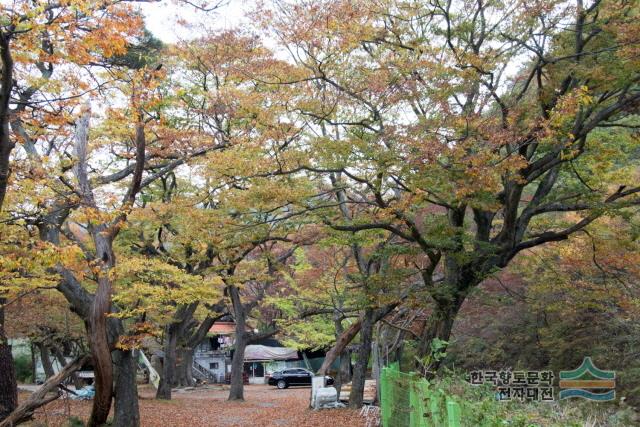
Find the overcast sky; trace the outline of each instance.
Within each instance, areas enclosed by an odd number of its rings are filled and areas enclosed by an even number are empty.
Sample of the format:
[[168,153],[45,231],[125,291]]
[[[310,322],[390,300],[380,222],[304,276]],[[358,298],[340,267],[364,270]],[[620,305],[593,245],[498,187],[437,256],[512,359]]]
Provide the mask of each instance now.
[[[229,0],[226,5],[214,12],[205,13],[197,11],[193,8],[188,6],[177,6],[175,2],[170,0],[164,0],[159,3],[150,3],[141,5],[145,18],[147,28],[157,37],[164,42],[169,43],[192,38],[197,36],[207,29],[228,29],[242,25],[244,11],[249,10],[253,2],[249,0]],[[186,21],[193,27],[191,28],[180,25],[178,21]]]

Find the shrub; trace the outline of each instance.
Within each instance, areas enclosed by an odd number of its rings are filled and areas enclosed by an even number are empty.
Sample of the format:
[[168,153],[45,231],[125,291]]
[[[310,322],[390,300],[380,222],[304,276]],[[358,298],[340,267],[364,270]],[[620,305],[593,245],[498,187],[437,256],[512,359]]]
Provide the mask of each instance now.
[[67,427],[83,427],[86,425],[85,424],[80,418],[73,416],[75,417],[70,417],[68,420]]
[[29,383],[33,381],[32,374],[32,364],[31,357],[27,355],[22,354],[14,357],[14,365],[16,373],[16,377],[19,382],[25,383]]

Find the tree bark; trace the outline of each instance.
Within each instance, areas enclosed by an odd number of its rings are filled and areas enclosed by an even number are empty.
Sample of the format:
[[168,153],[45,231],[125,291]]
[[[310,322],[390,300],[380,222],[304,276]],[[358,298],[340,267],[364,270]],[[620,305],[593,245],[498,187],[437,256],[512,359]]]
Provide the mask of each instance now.
[[[465,298],[465,294],[457,294],[453,301],[443,304],[437,304],[433,312],[429,318],[421,336],[418,350],[418,354],[421,359],[427,356],[431,353],[431,343],[436,339],[449,342],[453,325],[456,317]],[[419,360],[417,368],[427,369],[431,372],[426,376],[433,376],[440,367],[442,360],[436,359],[432,359],[428,367],[421,366]]]
[[[156,396],[157,399],[171,399],[171,388],[185,380],[192,384],[193,380],[191,375],[186,375],[184,371],[186,367],[182,366],[183,347],[190,345],[189,335],[191,331],[197,323],[194,319],[193,316],[200,302],[194,303],[179,305],[176,310],[171,323],[165,326],[164,347],[164,357],[160,383]],[[190,381],[185,377],[191,377]]]
[[231,380],[229,396],[228,400],[233,401],[240,401],[244,400],[243,390],[244,391],[243,375],[244,369],[244,356],[247,343],[246,334],[245,330],[238,334],[236,326],[236,339],[235,343],[231,369]]
[[164,354],[162,367],[163,367],[159,386],[156,395],[156,399],[160,399],[171,400],[172,395],[171,391],[173,386],[174,378],[174,372],[176,369],[176,350],[178,338],[179,326],[175,321],[165,327],[164,345],[163,348]]
[[113,426],[118,427],[140,427],[140,419],[138,403],[136,376],[137,367],[136,358],[132,350],[127,351],[117,350],[113,352],[113,358],[115,365],[115,392],[114,417]]
[[[207,334],[213,324],[224,315],[209,316],[202,321],[198,327],[188,338],[183,340],[183,345],[178,344],[177,363],[176,371],[178,376],[177,381],[180,386],[195,386],[195,381],[193,375],[193,362],[195,349],[207,336]],[[221,311],[225,308],[222,303],[218,303],[218,307]]]
[[[339,370],[335,380],[335,387],[339,396],[341,391],[342,385],[350,381],[351,379],[351,365],[350,352],[345,349],[339,354]],[[337,340],[344,331],[342,324],[342,320],[341,313],[336,312],[334,315],[334,322],[335,328],[336,338]]]
[[51,378],[55,374],[52,363],[49,349],[46,344],[42,343],[38,343],[37,345],[39,349],[40,353],[41,362],[43,366],[43,369],[45,373],[46,379]]
[[373,309],[369,308],[365,310],[360,330],[360,345],[357,352],[356,361],[354,368],[351,391],[349,398],[349,408],[360,408],[363,403],[363,397],[367,368],[371,350],[373,326],[375,322]]
[[[323,363],[317,373],[319,375],[326,375],[328,370],[349,343],[353,340],[360,330],[363,318],[360,318],[346,329],[338,338],[334,345],[326,355]],[[397,303],[393,303],[374,310],[373,324],[383,318],[399,305]]]
[[5,300],[0,298],[0,421],[6,418],[17,407],[17,386],[11,348],[5,333],[4,324],[4,306]]
[[231,375],[231,382],[229,396],[228,400],[232,401],[239,400],[244,400],[243,392],[244,390],[243,378],[244,366],[244,355],[248,338],[246,330],[246,312],[245,308],[241,302],[239,290],[236,286],[232,285],[228,287],[231,298],[235,321],[235,337],[234,352],[232,360]]
[[195,382],[193,376],[192,369],[194,353],[194,348],[186,347],[177,348],[176,373],[176,381],[177,385],[185,387],[191,387],[195,385]]
[[111,312],[110,296],[111,290],[111,285],[107,277],[100,277],[99,282],[98,289],[94,298],[89,321],[90,325],[89,332],[89,339],[94,365],[95,387],[95,393],[91,415],[88,424],[89,427],[99,427],[106,423],[108,418],[112,402],[113,390],[113,368],[110,348],[107,335],[107,322],[106,315]]
[[[6,194],[10,173],[10,156],[15,145],[10,136],[10,99],[14,83],[13,79],[14,65],[10,47],[10,35],[0,31],[0,60],[1,64],[0,81],[0,210],[1,212]],[[11,349],[5,331],[4,298],[0,298],[0,422],[8,417],[16,408],[18,404],[17,393],[17,382]],[[34,366],[31,371],[35,371]],[[35,374],[33,380],[35,381]]]
[[332,364],[343,351],[348,344],[356,337],[361,327],[362,320],[360,318],[352,324],[339,336],[334,345],[325,356],[323,363],[317,373],[319,375],[326,375]]
[[[2,66],[0,76],[0,209],[1,211],[6,194],[10,173],[10,158],[11,154],[16,142],[10,139],[10,103],[11,93],[14,86],[13,78],[14,66],[14,62],[11,54],[10,43],[10,35],[0,31],[0,58]],[[6,393],[3,389],[0,393]]]

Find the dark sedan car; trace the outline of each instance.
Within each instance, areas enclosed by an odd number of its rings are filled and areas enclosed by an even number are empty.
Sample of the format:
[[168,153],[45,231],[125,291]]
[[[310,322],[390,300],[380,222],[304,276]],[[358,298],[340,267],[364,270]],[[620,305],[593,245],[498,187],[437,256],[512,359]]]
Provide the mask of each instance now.
[[[311,386],[311,380],[314,375],[313,373],[305,369],[299,368],[291,368],[276,372],[275,372],[268,378],[268,385],[275,386],[280,389],[284,389],[290,386]],[[326,375],[326,385],[333,385],[334,381],[332,377]]]

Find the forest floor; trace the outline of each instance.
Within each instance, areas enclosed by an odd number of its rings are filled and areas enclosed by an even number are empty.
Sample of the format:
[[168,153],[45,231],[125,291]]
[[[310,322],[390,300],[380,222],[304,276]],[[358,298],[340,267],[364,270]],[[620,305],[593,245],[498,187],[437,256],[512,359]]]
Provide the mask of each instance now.
[[[346,409],[338,409],[315,411],[308,408],[310,392],[310,388],[292,388],[281,390],[264,385],[246,385],[245,390],[245,402],[227,402],[228,386],[208,386],[194,390],[174,391],[172,401],[159,401],[154,399],[155,390],[147,386],[139,386],[141,427],[238,427],[242,426],[259,427],[275,426],[280,427],[341,427],[364,426],[366,422],[357,411]],[[34,427],[46,426],[57,427],[77,426],[81,424],[70,424],[68,420],[73,417],[86,422],[91,408],[91,401],[76,401],[59,399],[36,412],[34,421],[27,425]],[[22,399],[28,397],[28,391],[20,394]]]

